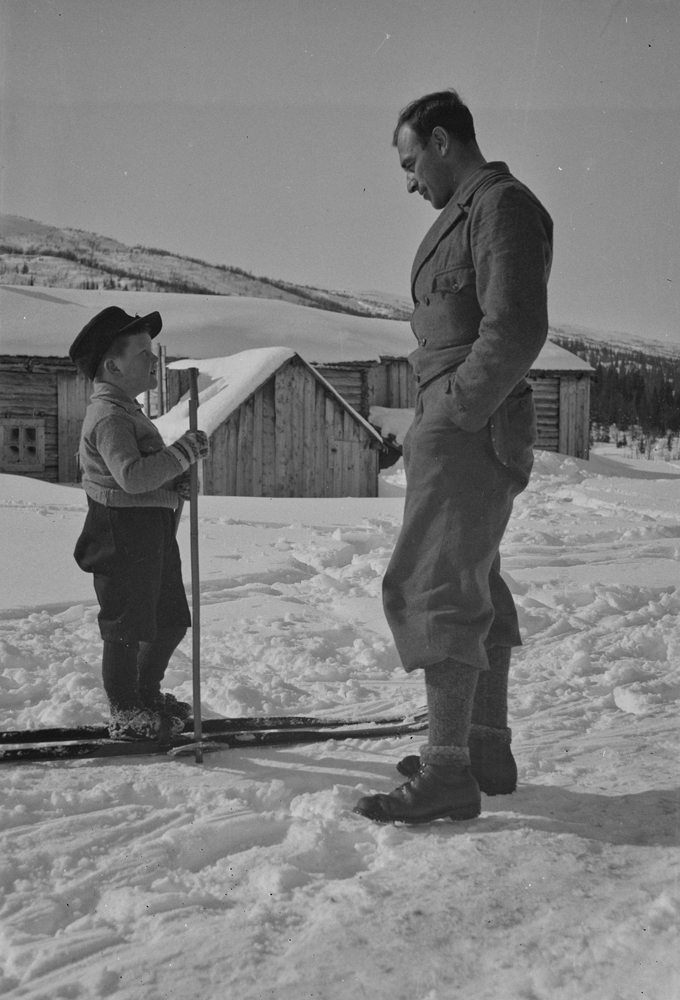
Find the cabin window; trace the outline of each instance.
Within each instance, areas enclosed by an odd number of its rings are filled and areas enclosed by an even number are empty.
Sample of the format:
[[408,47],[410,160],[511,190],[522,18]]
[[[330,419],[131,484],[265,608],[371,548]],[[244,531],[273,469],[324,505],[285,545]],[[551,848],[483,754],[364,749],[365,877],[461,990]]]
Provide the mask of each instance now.
[[45,419],[34,419],[2,418],[0,422],[0,471],[5,473],[40,472],[45,471]]

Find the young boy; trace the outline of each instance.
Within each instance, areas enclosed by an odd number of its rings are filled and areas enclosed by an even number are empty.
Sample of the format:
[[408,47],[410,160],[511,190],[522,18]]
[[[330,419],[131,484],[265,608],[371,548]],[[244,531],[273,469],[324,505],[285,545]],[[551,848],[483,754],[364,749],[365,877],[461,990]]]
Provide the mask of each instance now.
[[88,497],[88,514],[74,554],[81,569],[92,574],[100,609],[98,620],[103,643],[102,679],[110,705],[109,735],[113,738],[152,739],[181,731],[192,707],[161,691],[160,684],[172,654],[191,624],[175,533],[179,498],[187,494],[187,474],[191,465],[209,455],[208,437],[201,431],[189,431],[167,448],[158,431],[135,400],[138,395],[157,386],[156,359],[151,343],[163,327],[159,312],[133,318],[114,305],[98,313],[82,330],[68,352],[75,365],[94,382],[94,391],[84,419],[79,453],[83,487]]

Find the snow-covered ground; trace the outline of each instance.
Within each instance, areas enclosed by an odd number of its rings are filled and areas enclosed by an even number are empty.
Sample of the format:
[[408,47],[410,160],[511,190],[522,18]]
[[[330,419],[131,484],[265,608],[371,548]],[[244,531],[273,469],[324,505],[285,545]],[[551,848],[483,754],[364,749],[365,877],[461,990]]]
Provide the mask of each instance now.
[[[8,998],[84,1000],[111,996],[125,1000],[450,1000],[634,1000],[676,1000],[680,995],[680,844],[677,709],[680,698],[680,516],[678,468],[642,462],[633,470],[607,457],[587,463],[541,452],[530,488],[518,501],[504,544],[504,567],[519,607],[525,643],[514,659],[511,713],[521,784],[515,796],[484,799],[482,817],[471,823],[438,822],[422,828],[379,827],[351,813],[360,794],[395,786],[395,762],[421,740],[393,739],[218,752],[199,765],[188,757],[0,765],[1,994]],[[363,717],[422,705],[422,680],[402,673],[380,606],[381,578],[400,526],[404,475],[397,466],[384,475],[381,499],[289,500],[207,497],[200,500],[203,691],[205,716],[308,712]],[[70,557],[84,514],[81,491],[3,475],[0,479],[0,524],[4,553],[0,587],[0,727],[9,728],[102,721],[106,714],[98,667],[100,648],[90,581]],[[179,697],[191,694],[189,638],[172,661],[167,684]],[[188,523],[184,519],[179,534],[188,576]]]
[[634,470],[652,472],[655,476],[661,472],[680,472],[680,462],[677,457],[678,451],[677,436],[673,436],[673,447],[669,450],[665,436],[655,441],[648,454],[639,450],[639,441],[629,440],[626,445],[619,447],[613,442],[609,443],[597,442],[591,446],[591,458],[610,458]]

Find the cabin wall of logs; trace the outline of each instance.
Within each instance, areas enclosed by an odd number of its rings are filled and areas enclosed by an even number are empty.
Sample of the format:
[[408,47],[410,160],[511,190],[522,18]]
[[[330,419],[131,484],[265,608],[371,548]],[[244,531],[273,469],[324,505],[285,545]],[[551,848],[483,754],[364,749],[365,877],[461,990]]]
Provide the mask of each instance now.
[[[532,370],[529,376],[536,406],[538,435],[537,448],[585,459],[589,457],[590,411],[590,385],[591,373],[583,371],[551,370]],[[411,408],[415,407],[416,385],[411,367],[405,358],[385,357],[378,362],[357,362],[316,365],[317,369],[362,415],[368,418],[370,407]]]

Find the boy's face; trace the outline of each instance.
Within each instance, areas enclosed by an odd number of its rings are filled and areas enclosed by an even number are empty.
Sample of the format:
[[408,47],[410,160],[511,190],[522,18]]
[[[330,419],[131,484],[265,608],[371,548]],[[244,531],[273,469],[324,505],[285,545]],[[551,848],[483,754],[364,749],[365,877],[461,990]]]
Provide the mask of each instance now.
[[133,399],[140,394],[148,390],[155,389],[158,384],[156,374],[157,358],[153,351],[151,338],[148,332],[141,332],[126,338],[122,352],[115,360],[118,371],[117,384]]

